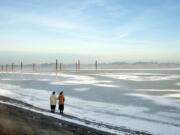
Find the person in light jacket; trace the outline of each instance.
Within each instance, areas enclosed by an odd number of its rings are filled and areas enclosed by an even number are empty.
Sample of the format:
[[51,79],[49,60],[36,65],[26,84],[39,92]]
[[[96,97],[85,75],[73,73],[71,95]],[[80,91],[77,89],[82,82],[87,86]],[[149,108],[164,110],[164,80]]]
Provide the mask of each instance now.
[[59,102],[59,106],[60,114],[63,114],[64,108],[65,97],[64,96],[63,91],[61,91],[58,98]]
[[50,102],[51,112],[54,113],[55,111],[57,101],[57,97],[54,91],[53,91],[51,96],[50,97]]

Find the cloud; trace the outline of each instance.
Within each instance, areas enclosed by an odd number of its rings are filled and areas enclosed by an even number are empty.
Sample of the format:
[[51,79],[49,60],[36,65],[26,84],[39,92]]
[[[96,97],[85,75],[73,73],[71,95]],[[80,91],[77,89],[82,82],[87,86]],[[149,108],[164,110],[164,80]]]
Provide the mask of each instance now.
[[[102,40],[112,38],[115,34],[118,38],[120,37],[122,38],[128,36],[133,30],[134,32],[135,27],[131,27],[125,25],[121,27],[111,26],[113,24],[109,24],[110,27],[113,27],[113,29],[106,27],[105,22],[100,22],[100,20],[102,20],[106,18],[108,18],[108,16],[114,16],[114,18],[118,17],[126,11],[123,7],[107,0],[91,0],[87,1],[80,0],[73,2],[66,2],[61,5],[60,4],[55,7],[54,11],[50,11],[49,13],[46,12],[44,13],[40,11],[33,11],[33,12],[29,10],[19,9],[18,10],[13,8],[9,10],[1,9],[1,16],[3,16],[7,18],[8,22],[15,26],[14,24],[23,26],[24,25],[31,26],[38,26],[40,31],[42,29],[58,33],[63,33],[61,32],[71,35],[69,36],[74,36],[80,38],[86,38],[97,39]],[[107,16],[103,16],[101,17],[97,16],[98,13],[102,13]],[[95,12],[93,11],[96,6],[96,10]],[[30,4],[30,6],[33,7],[33,4]],[[29,4],[25,4],[25,6],[28,6]]]
[[[46,27],[52,29],[75,30],[82,30],[86,28],[81,25],[81,24],[73,22],[73,21],[67,19],[54,17],[48,16],[43,14],[27,13],[15,12],[11,11],[13,12],[7,11],[9,12],[5,12],[3,15],[7,17],[6,18],[12,21],[13,23],[16,22],[22,24],[20,23],[25,23],[34,25],[38,25],[42,27]],[[2,14],[0,15],[2,16]]]

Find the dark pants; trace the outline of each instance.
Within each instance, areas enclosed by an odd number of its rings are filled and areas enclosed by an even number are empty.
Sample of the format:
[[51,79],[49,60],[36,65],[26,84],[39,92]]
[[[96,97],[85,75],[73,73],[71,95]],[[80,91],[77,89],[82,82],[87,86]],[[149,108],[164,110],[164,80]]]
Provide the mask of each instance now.
[[60,105],[59,103],[59,106],[60,114],[63,114],[64,109],[64,105]]
[[55,112],[56,105],[51,105],[51,112],[55,113],[53,112]]

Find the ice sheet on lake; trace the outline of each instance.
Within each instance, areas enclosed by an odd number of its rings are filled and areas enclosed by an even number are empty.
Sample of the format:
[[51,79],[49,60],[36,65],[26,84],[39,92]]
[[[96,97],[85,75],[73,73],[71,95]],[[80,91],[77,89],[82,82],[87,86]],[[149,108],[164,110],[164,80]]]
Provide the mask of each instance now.
[[137,91],[148,92],[180,92],[180,89],[137,89]]
[[89,88],[77,88],[73,89],[73,90],[81,92],[88,91],[91,89]]
[[15,81],[13,80],[22,81],[28,81],[33,79],[31,79],[19,78],[18,79],[16,78],[12,79],[14,78],[2,78],[4,79],[0,79],[0,80],[5,81],[13,81],[11,80]]
[[177,94],[167,94],[162,97],[175,98],[180,98],[180,93],[175,93]]
[[87,76],[77,75],[60,74],[60,77],[64,77],[64,80],[58,81],[50,82],[50,84],[55,85],[73,85],[86,84],[90,84],[105,83],[110,83],[113,81],[109,80],[99,80],[94,77]]
[[36,79],[37,81],[48,82],[52,80],[49,79]]
[[103,74],[99,74],[98,76],[102,76],[110,78],[122,80],[137,81],[157,81],[168,80],[172,80],[178,78],[180,78],[180,76],[178,75],[166,75],[156,74],[150,75],[150,73],[146,74],[148,73],[107,73]]
[[172,108],[172,106],[176,108],[180,109],[180,104],[174,100],[169,99],[162,96],[156,96],[144,94],[134,93],[128,93],[130,94],[125,94],[131,96],[140,97],[145,99],[150,100],[157,104],[165,106],[171,106]]
[[[119,103],[113,103],[92,101],[84,100],[80,98],[70,96],[66,96],[65,113],[84,119],[95,121],[99,123],[105,123],[110,125],[119,126],[125,126],[132,129],[136,129],[141,130],[148,131],[155,134],[164,134],[162,135],[176,134],[180,132],[180,119],[173,118],[179,113],[170,112],[156,113],[147,113],[149,110],[148,106],[143,107],[132,105],[127,105]],[[33,81],[47,81],[47,84],[60,85],[82,85],[77,88],[73,89],[79,93],[91,92],[91,89],[97,86],[97,88],[101,87],[105,88],[109,86],[109,90],[113,89],[119,89],[113,86],[121,86],[113,83],[113,77],[108,77],[110,73],[101,73],[97,74],[98,77],[94,76],[83,75],[59,74],[56,80],[51,78],[56,77],[56,73],[35,73],[37,74],[29,73],[23,73],[24,77],[22,78],[26,79],[26,75],[30,75],[33,76]],[[52,91],[47,91],[42,89],[38,89],[22,88],[17,85],[12,85],[0,83],[0,95],[2,95],[17,99],[35,106],[46,109],[49,108],[49,97]],[[178,75],[174,75],[150,73],[116,73],[112,73],[115,79],[120,78],[117,80],[134,80],[144,81],[150,80],[165,79],[163,80],[178,78]],[[136,97],[141,98],[152,101],[156,104],[167,106],[173,106],[179,109],[179,104],[173,100],[172,100],[167,97],[157,96],[153,96],[145,94],[140,94],[137,92],[145,91],[149,89],[139,89],[139,91],[137,90],[131,91],[135,93],[122,93],[127,95]],[[162,89],[156,89],[162,92],[165,91]],[[176,89],[171,89],[175,92],[179,91]],[[106,76],[103,79],[97,78],[100,77]],[[39,76],[43,76],[45,78],[39,78]],[[16,73],[14,74],[18,76],[20,74]],[[149,91],[154,91],[150,88]]]
[[[151,132],[155,134],[172,134],[172,132],[177,133],[180,131],[180,128],[167,123],[170,121],[169,119],[161,116],[157,116],[153,114],[148,114],[144,113],[149,109],[144,107],[127,106],[116,104],[107,103],[91,101],[87,101],[80,99],[66,96],[65,112],[70,115],[89,120],[116,126],[126,126],[132,129],[135,129],[147,131]],[[46,109],[49,108],[49,97],[51,93],[51,92],[43,90],[31,89],[25,89],[18,86],[4,84],[0,84],[1,87],[0,94],[6,96],[17,99],[30,104],[34,105],[34,106]],[[176,120],[172,122],[176,123]],[[133,117],[136,116],[138,117]],[[111,119],[114,118],[116,119]],[[155,122],[158,121],[160,122]],[[177,123],[178,125],[178,120]]]
[[98,84],[92,84],[96,86],[102,87],[115,88],[120,87],[118,85],[106,84],[96,83]]

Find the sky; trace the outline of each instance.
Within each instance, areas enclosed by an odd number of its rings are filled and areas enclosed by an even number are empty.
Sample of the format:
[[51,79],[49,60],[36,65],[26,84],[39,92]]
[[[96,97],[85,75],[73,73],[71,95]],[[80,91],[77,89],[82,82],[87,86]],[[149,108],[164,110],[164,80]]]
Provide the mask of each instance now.
[[180,62],[180,0],[0,0],[0,63],[7,63],[25,61],[26,63],[39,62],[50,62],[55,60],[56,58],[64,62],[69,63],[76,61],[78,59],[85,63],[90,63],[97,59],[97,60],[105,62],[123,61],[128,62],[146,61],[149,62]]

